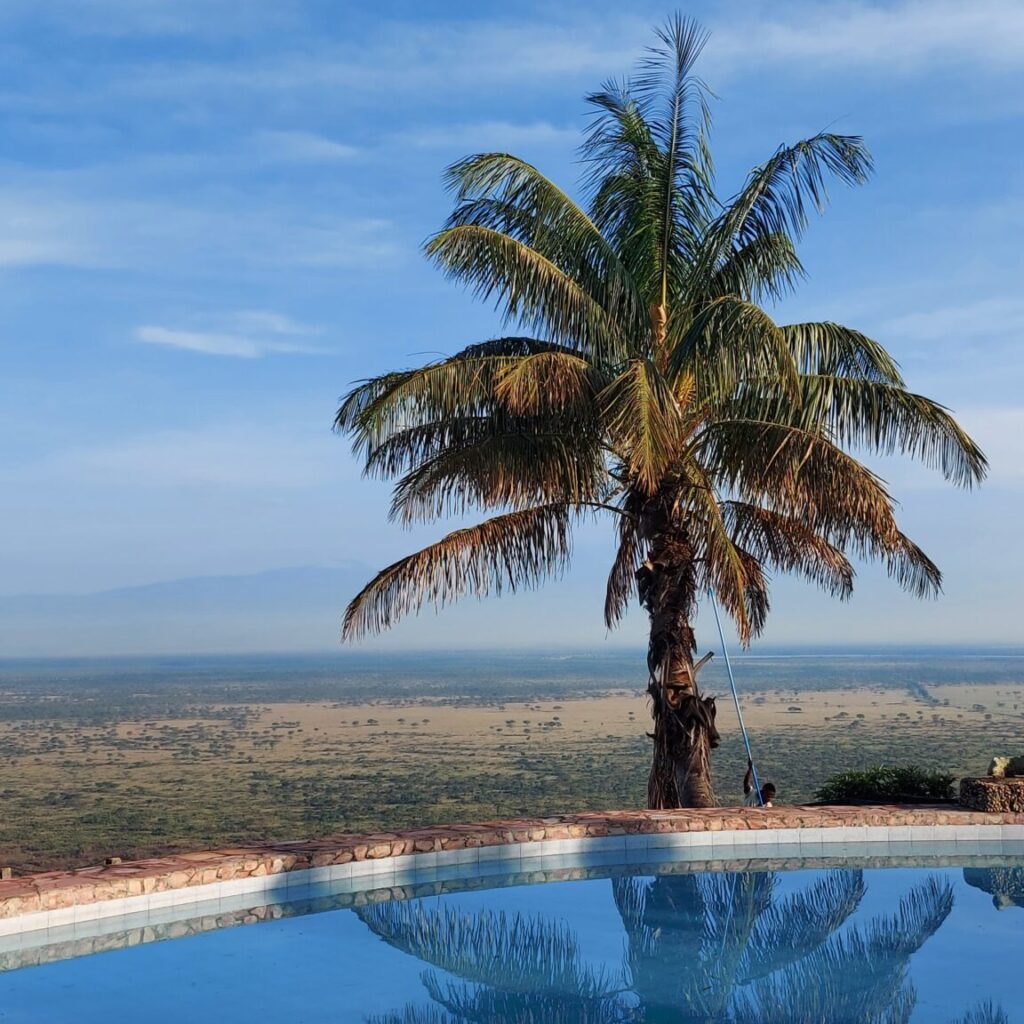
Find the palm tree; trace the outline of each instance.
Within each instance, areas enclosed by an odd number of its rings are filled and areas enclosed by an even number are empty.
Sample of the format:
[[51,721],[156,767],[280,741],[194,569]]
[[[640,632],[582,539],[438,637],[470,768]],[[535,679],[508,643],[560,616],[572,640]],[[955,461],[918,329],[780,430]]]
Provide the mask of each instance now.
[[825,132],[780,148],[725,202],[714,191],[706,87],[692,72],[706,37],[697,25],[677,17],[666,24],[633,81],[610,82],[587,99],[594,114],[580,152],[586,169],[581,206],[531,165],[503,152],[471,156],[448,168],[456,209],[425,250],[448,275],[497,305],[516,333],[475,344],[446,359],[361,382],[342,400],[335,427],[350,434],[368,475],[396,478],[390,517],[404,525],[478,511],[490,516],[384,568],[351,602],[344,617],[344,638],[381,631],[420,606],[536,585],[567,567],[573,526],[584,517],[611,515],[617,526],[617,549],[608,579],[604,618],[614,628],[635,596],[649,615],[648,663],[655,745],[647,795],[650,807],[713,806],[708,751],[717,744],[714,703],[697,686],[694,621],[700,596],[710,593],[732,617],[744,645],[762,630],[769,607],[769,572],[794,572],[843,599],[855,580],[851,557],[881,561],[900,584],[919,597],[939,592],[940,570],[897,526],[894,502],[881,479],[851,453],[901,453],[933,467],[956,485],[968,486],[985,476],[986,459],[945,408],[907,389],[897,366],[881,345],[855,330],[830,322],[777,325],[761,305],[786,295],[803,275],[795,247],[812,211],[824,208],[828,177],[850,185],[865,181],[872,163],[861,138]]
[[[780,896],[779,875],[768,872],[613,878],[613,896],[626,933],[625,959],[618,973],[600,972],[585,964],[572,928],[543,918],[485,910],[475,913],[414,902],[385,902],[355,912],[386,943],[432,966],[421,978],[431,1003],[411,1005],[373,1024],[455,1024],[484,1021],[512,1024],[610,1024],[627,1021],[667,1024],[856,1021],[866,1024],[899,1024],[910,1019],[917,997],[906,975],[911,957],[939,928],[954,905],[951,886],[933,879],[913,887],[889,916],[858,925],[850,921],[866,891],[861,871],[839,870],[828,872],[801,891]],[[962,1024],[1005,1021],[995,1008],[983,1008]]]

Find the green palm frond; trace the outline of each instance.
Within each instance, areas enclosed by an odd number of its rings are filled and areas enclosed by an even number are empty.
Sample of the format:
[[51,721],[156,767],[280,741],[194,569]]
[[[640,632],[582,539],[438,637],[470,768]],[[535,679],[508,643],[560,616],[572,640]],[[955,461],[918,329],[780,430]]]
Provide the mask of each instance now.
[[886,455],[899,453],[940,471],[947,480],[964,487],[980,482],[987,472],[987,462],[982,452],[946,409],[926,398],[889,383],[835,375],[805,374],[798,378],[799,399],[796,403],[775,388],[764,392],[755,385],[724,406],[723,414],[785,423],[822,432],[839,444]]
[[475,296],[484,301],[494,299],[507,321],[544,333],[554,342],[605,359],[620,357],[626,352],[626,345],[619,328],[603,306],[591,296],[583,286],[545,255],[508,234],[480,224],[460,224],[441,231],[427,243],[426,253],[451,278],[472,286]]
[[564,569],[570,557],[570,511],[565,504],[551,504],[493,517],[478,525],[452,532],[440,541],[394,563],[376,576],[350,603],[344,616],[342,634],[347,639],[385,630],[408,613],[432,602],[437,608],[467,594],[481,596],[534,585]]
[[780,233],[758,235],[742,244],[734,244],[715,269],[708,284],[708,300],[730,295],[738,296],[749,302],[758,302],[766,298],[778,300],[789,294],[804,275],[804,270],[792,240],[786,233]]
[[626,327],[644,323],[647,315],[646,308],[618,254],[585,211],[534,166],[508,153],[483,153],[455,162],[445,174],[446,185],[455,193],[458,205],[449,219],[448,227],[477,224],[508,234],[551,260],[555,265],[583,286],[589,295],[605,309],[614,321]]
[[700,396],[729,396],[748,378],[768,377],[778,388],[793,392],[797,382],[797,369],[785,334],[763,309],[734,295],[726,295],[710,301],[691,318],[681,317],[672,321],[669,330],[669,372],[673,377],[688,373],[697,380]]
[[905,385],[897,364],[879,343],[858,331],[833,322],[808,322],[783,325],[781,329],[786,338],[800,373],[855,377],[901,387]]
[[736,240],[743,244],[760,235],[786,234],[795,239],[801,237],[807,225],[811,210],[822,213],[828,201],[827,180],[831,177],[846,185],[864,184],[872,169],[872,161],[861,137],[824,132],[790,145],[780,146],[770,159],[752,171],[744,187],[726,206],[709,235],[727,245]]
[[651,361],[638,359],[630,362],[624,371],[597,396],[608,431],[613,449],[627,467],[631,481],[638,490],[650,494],[656,490],[669,468],[678,457],[685,434],[685,424],[678,394]]

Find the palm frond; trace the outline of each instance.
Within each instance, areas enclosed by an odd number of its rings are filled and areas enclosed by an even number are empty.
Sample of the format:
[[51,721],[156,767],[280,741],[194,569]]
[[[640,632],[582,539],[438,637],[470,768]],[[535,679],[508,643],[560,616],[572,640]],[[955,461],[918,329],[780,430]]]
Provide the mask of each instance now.
[[470,593],[479,596],[533,585],[563,570],[571,554],[570,511],[564,504],[552,504],[496,516],[478,525],[454,531],[440,541],[398,561],[380,572],[350,603],[343,618],[343,639],[384,631],[409,612],[417,611],[428,602],[440,607]]
[[797,369],[784,334],[767,313],[756,305],[733,295],[726,295],[707,303],[692,318],[678,317],[670,325],[669,336],[670,353],[668,365],[670,375],[691,374],[697,382],[700,396],[730,396],[747,377],[767,377],[775,382],[780,390],[792,390],[796,386]]
[[667,306],[675,252],[682,246],[687,252],[691,248],[693,226],[703,224],[710,207],[711,187],[710,153],[706,143],[710,114],[706,99],[708,89],[693,73],[693,68],[708,39],[708,33],[696,22],[678,14],[657,32],[659,44],[649,49],[633,88],[660,152],[660,159],[653,168],[660,199],[660,214],[657,227],[660,286],[657,299],[663,307]]
[[630,600],[635,595],[637,586],[636,573],[642,561],[642,542],[637,530],[636,518],[628,512],[619,517],[619,532],[615,558],[607,580],[604,610],[605,622],[608,629],[614,629],[624,616]]
[[826,321],[788,324],[780,327],[790,347],[800,373],[855,377],[903,387],[904,382],[897,364],[881,344],[860,332],[836,323]]
[[782,572],[795,573],[814,583],[835,597],[846,598],[852,591],[855,572],[852,565],[842,551],[807,525],[804,519],[784,516],[755,504],[730,500],[723,503],[723,511],[729,531],[735,543],[747,550],[760,562]]
[[462,516],[474,508],[485,513],[501,508],[516,510],[553,502],[580,504],[599,499],[605,484],[604,467],[596,436],[584,437],[584,431],[567,422],[560,432],[553,429],[558,424],[543,424],[537,429],[497,429],[462,446],[450,444],[435,456],[411,469],[398,483],[393,493],[389,517],[406,525],[448,516]]
[[460,224],[441,231],[427,243],[426,252],[451,278],[472,286],[475,296],[485,301],[493,298],[508,322],[520,324],[543,333],[555,342],[602,359],[614,359],[625,354],[626,343],[618,327],[598,301],[591,296],[582,285],[541,252],[498,230],[477,224]]
[[821,214],[828,202],[827,178],[831,177],[846,185],[864,184],[872,169],[872,160],[861,137],[823,132],[791,145],[779,147],[770,159],[751,172],[744,187],[727,205],[711,235],[720,234],[722,240],[730,243],[735,239],[744,244],[757,235],[784,233],[799,240],[805,230],[811,209]]
[[965,488],[984,479],[988,468],[985,456],[947,409],[924,397],[891,384],[842,376],[804,374],[799,377],[799,401],[793,404],[788,395],[759,396],[755,388],[740,395],[734,403],[745,415],[778,421],[825,432],[839,444],[886,455],[903,454],[941,472],[946,479]]
[[508,991],[493,987],[483,987],[448,980],[433,972],[427,972],[423,979],[428,995],[457,1021],[467,1024],[577,1024],[622,1024],[626,1007],[616,996],[564,990]]
[[956,1024],[1010,1024],[1009,1018],[1005,1011],[990,1000],[982,1003],[959,1018]]
[[590,362],[575,354],[560,352],[540,352],[509,363],[499,372],[495,387],[495,398],[514,414],[527,415],[553,411],[562,412],[575,409],[584,413],[591,406],[593,397],[605,381]]
[[706,299],[711,300],[730,295],[736,295],[749,302],[758,302],[767,297],[778,300],[789,294],[804,275],[804,270],[791,238],[783,233],[758,235],[741,245],[737,244],[730,249],[714,272],[708,285]]
[[743,961],[737,980],[741,984],[747,984],[759,978],[764,977],[812,954],[836,932],[859,907],[866,890],[862,871],[830,871],[806,889],[788,897],[780,903],[773,902],[758,914],[743,951]]
[[893,502],[878,478],[862,464],[817,432],[768,421],[723,419],[711,424],[695,442],[716,484],[736,493],[739,499],[759,504],[788,518],[801,518],[817,533],[845,551],[851,548],[862,557],[880,559],[903,588],[919,597],[934,596],[941,589],[941,573],[926,555],[900,531],[896,523]]
[[598,396],[613,448],[627,467],[632,482],[641,492],[652,493],[658,487],[667,469],[678,455],[685,435],[682,408],[687,396],[683,392],[682,399],[650,360],[633,360]]
[[583,209],[536,168],[518,157],[503,153],[483,153],[458,161],[446,171],[446,185],[455,192],[458,204],[448,221],[448,227],[473,224],[505,233],[542,254],[584,288],[615,322],[626,328],[642,324],[648,313],[620,256]]

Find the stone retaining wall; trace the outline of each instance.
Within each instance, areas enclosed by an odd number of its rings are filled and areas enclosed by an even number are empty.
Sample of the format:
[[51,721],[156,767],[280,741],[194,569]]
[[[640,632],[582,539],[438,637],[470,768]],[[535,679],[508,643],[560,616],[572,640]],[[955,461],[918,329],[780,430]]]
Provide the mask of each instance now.
[[290,872],[401,857],[427,864],[432,855],[444,854],[444,860],[458,859],[456,850],[483,859],[487,848],[548,841],[666,833],[741,833],[756,830],[815,830],[866,826],[870,828],[952,826],[978,828],[978,838],[1000,838],[1000,826],[1024,826],[1024,813],[982,813],[945,805],[933,807],[900,807],[896,806],[741,808],[665,811],[615,811],[413,829],[398,833],[346,834],[317,839],[224,848],[62,872],[47,872],[0,881],[0,921],[30,914],[57,911],[139,896],[167,893],[192,887],[285,875]]
[[960,804],[970,809],[989,812],[1007,812],[1024,813],[1024,778],[1009,777],[1005,778],[981,777],[979,778],[963,778],[960,783]]

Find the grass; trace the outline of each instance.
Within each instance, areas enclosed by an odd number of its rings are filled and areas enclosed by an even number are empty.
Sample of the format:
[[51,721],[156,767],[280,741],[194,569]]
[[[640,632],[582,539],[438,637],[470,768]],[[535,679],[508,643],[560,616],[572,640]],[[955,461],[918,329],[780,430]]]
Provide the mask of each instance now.
[[[251,687],[231,681],[146,689],[142,681],[115,687],[48,681],[44,687],[4,683],[0,697],[0,847],[3,863],[20,872],[97,863],[107,856],[132,857],[235,843],[523,815],[642,806],[649,755],[647,708],[639,688],[614,679],[586,696],[583,686],[496,687],[460,696],[458,682],[417,699],[408,685],[392,700],[368,700],[362,688],[354,700],[324,699],[331,691],[282,685]],[[865,770],[891,758],[895,734],[902,758],[962,774],[983,773],[994,750],[1016,749],[1024,685],[1003,684],[929,687],[927,699],[905,688],[769,689],[747,693],[745,711],[762,780],[777,783],[780,803],[807,802],[837,768]],[[724,741],[713,761],[720,801],[738,804],[745,762],[733,711],[723,700],[718,715]]]

